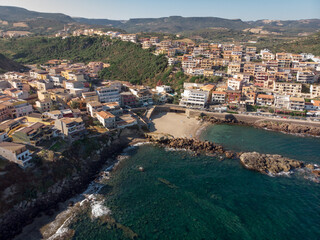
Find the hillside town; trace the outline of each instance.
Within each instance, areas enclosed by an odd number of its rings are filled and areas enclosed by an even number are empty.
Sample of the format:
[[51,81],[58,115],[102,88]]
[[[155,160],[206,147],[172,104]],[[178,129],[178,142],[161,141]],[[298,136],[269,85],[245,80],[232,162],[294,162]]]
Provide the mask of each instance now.
[[[191,81],[183,84],[184,89],[175,92],[172,86],[164,85],[159,81],[156,86],[136,86],[122,80],[99,80],[99,72],[111,65],[102,62],[76,63],[67,60],[53,59],[41,65],[31,67],[28,72],[8,72],[0,76],[1,94],[0,98],[1,118],[0,128],[1,132],[0,155],[24,168],[30,166],[32,155],[26,146],[37,146],[43,142],[55,143],[61,139],[65,141],[73,141],[87,134],[102,133],[133,126],[142,123],[147,125],[146,110],[156,104],[172,103],[175,97],[181,107],[213,111],[248,114],[265,114],[290,118],[294,116],[309,117],[309,120],[317,121],[320,114],[320,87],[319,83],[320,58],[310,54],[272,53],[266,48],[257,53],[257,48],[249,45],[203,43],[197,44],[190,41],[165,39],[160,41],[158,37],[140,38],[135,34],[121,34],[117,32],[103,32],[90,29],[72,32],[74,36],[87,35],[105,35],[138,44],[144,49],[154,48],[154,55],[163,54],[167,56],[169,66],[191,77]],[[197,82],[198,77],[206,78],[203,83]]]

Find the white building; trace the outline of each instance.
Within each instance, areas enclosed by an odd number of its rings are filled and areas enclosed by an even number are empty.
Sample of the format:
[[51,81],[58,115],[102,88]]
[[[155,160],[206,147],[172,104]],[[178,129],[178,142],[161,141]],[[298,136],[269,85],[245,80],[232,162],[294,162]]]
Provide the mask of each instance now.
[[108,128],[112,128],[116,127],[116,118],[112,113],[104,111],[103,111],[96,113],[96,116],[98,120],[104,127]]
[[159,93],[167,93],[172,91],[172,88],[170,86],[164,85],[160,85],[162,86],[156,86],[156,91]]
[[288,95],[275,95],[274,100],[274,104],[276,108],[283,109],[289,109],[290,103],[290,96]]
[[245,82],[241,79],[237,78],[229,78],[227,83],[228,85],[228,89],[237,91],[242,89],[242,87],[244,83]]
[[193,89],[185,89],[183,94],[182,95],[182,99],[180,100],[180,104],[181,106],[196,107],[203,107],[207,104],[209,96],[209,92],[208,91],[204,91]]
[[20,144],[9,142],[1,142],[0,145],[0,156],[10,161],[14,162],[18,164],[23,168],[30,166],[30,160],[32,159],[31,155],[29,151],[24,144]]
[[119,91],[117,88],[109,87],[101,87],[96,89],[97,95],[98,93],[99,101],[102,103],[112,102],[116,102],[120,103],[121,101],[121,99]]

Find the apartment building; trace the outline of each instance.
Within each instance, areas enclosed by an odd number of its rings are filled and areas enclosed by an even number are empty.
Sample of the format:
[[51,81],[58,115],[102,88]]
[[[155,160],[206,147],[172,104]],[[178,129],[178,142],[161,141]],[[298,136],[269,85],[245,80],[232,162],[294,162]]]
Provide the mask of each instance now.
[[121,100],[119,90],[117,88],[109,87],[100,87],[96,89],[96,91],[98,95],[99,100],[101,103],[114,102],[119,102],[119,104]]
[[305,99],[303,98],[294,97],[290,97],[290,101],[289,108],[291,110],[300,111],[304,111],[305,107]]
[[302,84],[300,83],[282,82],[274,82],[273,91],[276,93],[284,95],[300,96],[302,91]]
[[209,92],[207,91],[203,91],[196,89],[185,89],[182,95],[182,99],[180,100],[180,104],[181,106],[198,107],[203,107],[207,104],[209,97]]
[[290,95],[282,95],[276,94],[274,97],[274,104],[275,108],[282,109],[289,109],[290,103]]
[[297,74],[297,82],[304,83],[314,83],[316,81],[317,75],[315,75],[315,73],[311,71],[298,71]]
[[274,102],[274,97],[273,95],[259,94],[258,93],[256,101],[256,105],[265,106],[273,106]]
[[213,91],[212,94],[212,95],[211,99],[212,103],[217,104],[224,104],[226,101],[226,92],[217,91]]

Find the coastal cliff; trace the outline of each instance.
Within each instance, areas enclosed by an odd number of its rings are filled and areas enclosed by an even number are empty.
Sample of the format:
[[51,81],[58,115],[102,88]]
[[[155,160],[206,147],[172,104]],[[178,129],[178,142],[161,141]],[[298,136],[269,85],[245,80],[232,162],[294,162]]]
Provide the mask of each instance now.
[[58,203],[63,202],[76,195],[82,192],[95,177],[103,166],[109,166],[115,163],[117,160],[115,156],[122,152],[124,148],[126,148],[134,138],[131,136],[141,137],[140,132],[136,131],[123,130],[122,135],[121,132],[107,136],[100,136],[95,138],[95,142],[97,146],[88,152],[84,153],[81,149],[85,147],[78,144],[71,145],[71,148],[66,150],[64,161],[68,161],[77,167],[79,170],[70,176],[66,176],[60,181],[49,187],[45,193],[38,193],[36,198],[22,200],[0,216],[0,239],[11,239],[21,232],[24,227],[32,222],[34,218],[43,212],[48,215],[53,214],[58,208]]

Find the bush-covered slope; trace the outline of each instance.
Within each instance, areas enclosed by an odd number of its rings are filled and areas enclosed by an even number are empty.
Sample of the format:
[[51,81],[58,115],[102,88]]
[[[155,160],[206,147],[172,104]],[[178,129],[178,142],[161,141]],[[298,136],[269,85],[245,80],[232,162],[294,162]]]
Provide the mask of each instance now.
[[143,50],[139,45],[128,42],[123,42],[119,40],[111,40],[106,37],[72,37],[64,39],[58,38],[52,38],[34,37],[32,38],[24,38],[12,40],[4,40],[0,41],[0,51],[4,52],[15,60],[21,63],[27,64],[44,63],[51,59],[68,59],[79,62],[99,61],[103,61],[111,64],[110,68],[104,70],[101,75],[104,78],[130,81],[136,83],[142,83],[151,81],[158,74],[164,71],[168,62],[164,56],[155,56],[147,50]]
[[0,54],[0,73],[3,73],[9,71],[19,71],[24,68],[23,66],[10,59],[9,59],[2,54]]

